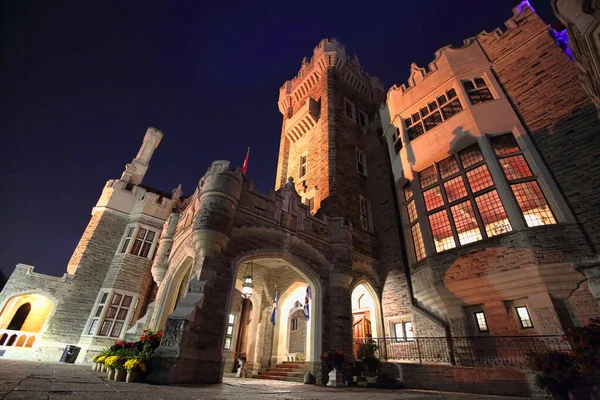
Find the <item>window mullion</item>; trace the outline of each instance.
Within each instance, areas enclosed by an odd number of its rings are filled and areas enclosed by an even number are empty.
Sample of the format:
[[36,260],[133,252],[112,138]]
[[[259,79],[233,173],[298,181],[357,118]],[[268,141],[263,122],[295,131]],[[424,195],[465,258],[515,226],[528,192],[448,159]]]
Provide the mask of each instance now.
[[478,140],[480,149],[488,167],[489,172],[493,181],[510,223],[514,231],[525,229],[527,226],[523,215],[513,194],[505,175],[499,160],[492,147],[489,137],[485,136]]

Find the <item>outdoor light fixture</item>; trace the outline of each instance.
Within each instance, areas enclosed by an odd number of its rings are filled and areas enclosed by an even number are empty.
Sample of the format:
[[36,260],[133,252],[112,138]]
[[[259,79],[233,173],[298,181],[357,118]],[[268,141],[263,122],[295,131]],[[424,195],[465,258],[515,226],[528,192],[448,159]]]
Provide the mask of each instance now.
[[[252,295],[253,291],[252,275],[253,269],[253,263],[249,263],[248,265],[247,263],[246,270],[244,276],[244,282],[242,285],[242,297],[246,299],[250,299]],[[250,266],[250,273],[249,275],[247,274],[248,270],[248,266]]]

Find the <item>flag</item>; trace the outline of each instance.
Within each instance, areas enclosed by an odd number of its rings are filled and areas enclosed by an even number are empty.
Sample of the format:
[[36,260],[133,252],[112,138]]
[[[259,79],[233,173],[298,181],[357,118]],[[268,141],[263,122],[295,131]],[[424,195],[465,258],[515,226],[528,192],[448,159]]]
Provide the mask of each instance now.
[[303,310],[306,320],[309,320],[310,315],[309,306],[309,301],[311,298],[311,287],[309,286],[307,286],[305,297],[305,299],[304,310]]
[[277,312],[278,302],[278,291],[276,290],[274,298],[273,309],[270,321],[274,326],[276,323]]
[[242,172],[244,174],[246,174],[247,169],[248,165],[248,161],[249,157],[250,147],[248,147],[246,156],[244,162],[243,161]]

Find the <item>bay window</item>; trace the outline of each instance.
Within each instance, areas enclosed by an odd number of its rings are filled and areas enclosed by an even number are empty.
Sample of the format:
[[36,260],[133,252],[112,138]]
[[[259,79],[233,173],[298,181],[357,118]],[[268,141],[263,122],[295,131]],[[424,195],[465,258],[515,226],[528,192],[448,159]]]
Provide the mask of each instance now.
[[122,254],[126,253],[145,258],[152,258],[156,237],[157,239],[157,233],[153,230],[137,225],[127,227],[119,252]]

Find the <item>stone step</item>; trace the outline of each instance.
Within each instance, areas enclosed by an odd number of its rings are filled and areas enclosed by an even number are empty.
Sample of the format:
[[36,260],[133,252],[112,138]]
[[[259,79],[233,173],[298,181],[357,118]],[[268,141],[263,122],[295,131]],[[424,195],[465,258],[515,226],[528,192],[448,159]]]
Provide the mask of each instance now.
[[275,380],[279,381],[296,382],[303,382],[303,377],[284,377],[278,376],[258,375],[254,375],[253,378],[256,379]]
[[278,367],[274,368],[268,368],[264,371],[284,372],[296,372],[305,373],[306,371],[306,369],[300,368],[296,369],[290,368],[281,368]]
[[271,371],[267,371],[263,372],[261,371],[260,370],[259,375],[270,376],[304,376],[306,372],[291,372]]

